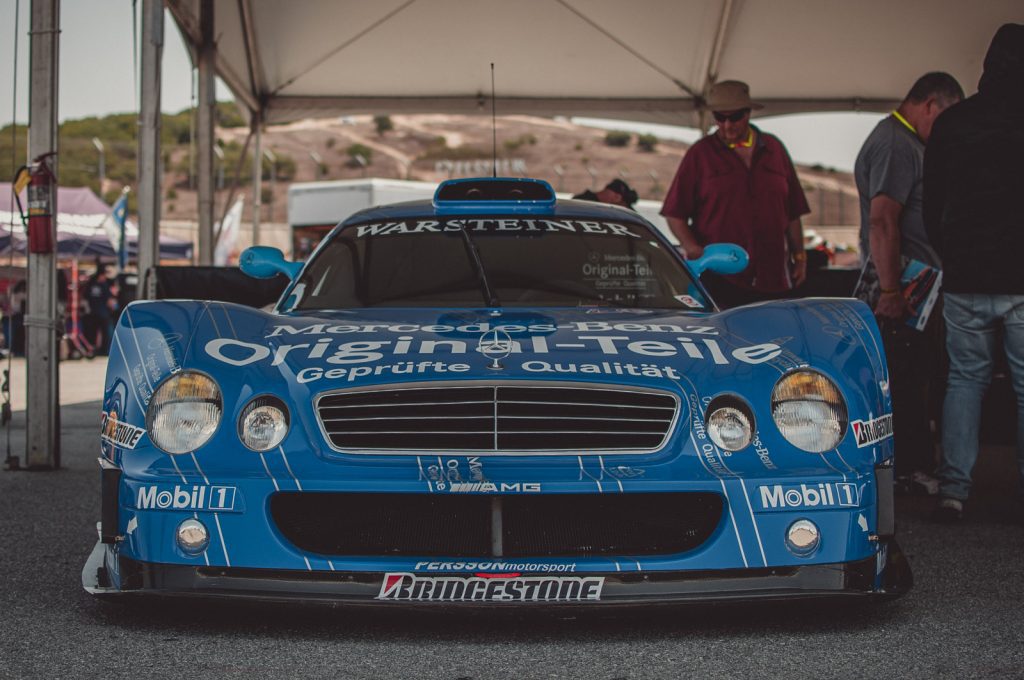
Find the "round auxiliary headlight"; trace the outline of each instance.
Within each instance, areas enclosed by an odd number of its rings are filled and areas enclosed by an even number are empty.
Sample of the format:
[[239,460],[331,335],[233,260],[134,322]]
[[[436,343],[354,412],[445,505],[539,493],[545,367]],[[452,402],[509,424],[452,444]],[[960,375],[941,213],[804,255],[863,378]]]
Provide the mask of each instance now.
[[707,420],[707,433],[715,444],[720,448],[727,451],[738,451],[749,445],[752,439],[752,424],[750,418],[741,410],[732,406],[724,406],[713,410]]
[[800,370],[784,376],[777,382],[772,394],[771,409],[774,422],[785,439],[793,446],[812,453],[820,453],[835,448],[844,436],[848,421],[846,404],[837,386],[827,377],[814,371]]
[[208,441],[218,427],[222,412],[222,400],[219,388],[212,378],[194,371],[182,371],[173,375],[158,387],[149,404],[146,423],[148,432],[154,444],[166,453],[177,454],[188,453],[196,450]]
[[250,401],[242,411],[239,417],[238,428],[239,437],[245,446],[253,451],[262,452],[272,449],[279,445],[289,430],[289,421],[287,408],[281,400],[272,396],[261,396]]
[[176,538],[179,548],[188,555],[196,555],[200,554],[205,550],[209,543],[209,534],[207,529],[203,523],[195,519],[187,519],[179,524],[176,533]]
[[813,553],[818,547],[820,540],[820,532],[817,526],[812,522],[805,519],[801,519],[796,521],[788,527],[786,535],[786,544],[788,549],[794,554],[798,556],[805,557]]

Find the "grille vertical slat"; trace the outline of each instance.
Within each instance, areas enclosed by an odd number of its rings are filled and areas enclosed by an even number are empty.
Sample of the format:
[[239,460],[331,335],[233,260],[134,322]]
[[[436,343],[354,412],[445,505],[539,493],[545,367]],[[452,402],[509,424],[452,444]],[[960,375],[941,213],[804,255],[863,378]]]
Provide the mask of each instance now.
[[451,383],[419,386],[360,388],[329,393],[316,398],[316,411],[323,432],[334,449],[347,452],[471,452],[480,454],[581,452],[592,451],[628,453],[650,453],[660,448],[667,440],[678,417],[680,402],[673,394],[661,391],[600,385],[553,383],[523,383],[505,384]]

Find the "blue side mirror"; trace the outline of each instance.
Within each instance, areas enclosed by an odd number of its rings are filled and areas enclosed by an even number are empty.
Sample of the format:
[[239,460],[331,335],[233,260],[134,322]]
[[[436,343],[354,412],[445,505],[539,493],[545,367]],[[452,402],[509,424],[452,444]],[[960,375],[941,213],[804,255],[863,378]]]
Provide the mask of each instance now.
[[267,246],[252,246],[242,252],[239,258],[239,265],[242,272],[251,277],[261,279],[271,278],[280,272],[293,281],[303,267],[302,262],[291,262],[286,260],[281,250]]
[[705,247],[702,257],[686,262],[697,278],[703,272],[708,270],[721,274],[734,274],[742,272],[747,266],[749,262],[749,257],[745,249],[735,244],[729,243],[715,243]]

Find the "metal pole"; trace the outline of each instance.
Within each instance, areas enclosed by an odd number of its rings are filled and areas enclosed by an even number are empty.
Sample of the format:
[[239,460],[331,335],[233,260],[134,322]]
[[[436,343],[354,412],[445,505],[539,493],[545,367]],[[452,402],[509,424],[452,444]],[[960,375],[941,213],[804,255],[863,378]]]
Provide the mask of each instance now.
[[262,162],[261,131],[262,125],[259,119],[259,113],[253,113],[254,137],[253,164],[253,190],[252,231],[252,245],[259,245],[260,239],[260,224],[262,204]]
[[97,137],[92,137],[92,143],[97,150],[99,155],[98,162],[98,171],[100,191],[101,197],[105,190],[105,149],[101,140]]
[[274,207],[276,196],[276,184],[277,180],[276,173],[276,155],[268,148],[263,151],[263,155],[267,158],[270,163],[270,200],[269,221],[274,222]]
[[200,26],[201,42],[197,49],[198,85],[197,148],[199,232],[198,237],[198,265],[212,265],[215,245],[213,239],[214,219],[213,164],[215,96],[215,80],[214,9],[212,0],[200,0]]
[[[56,266],[56,253],[30,253],[27,259],[27,313],[25,318],[27,370],[26,464],[29,468],[52,469],[60,467],[58,367],[57,337],[62,331],[57,319]],[[29,123],[28,158],[32,159],[45,153],[57,151],[58,113],[58,85],[60,0],[33,0],[31,6]],[[56,244],[57,200],[57,179],[51,187],[51,242]],[[59,177],[57,159],[53,157],[50,164],[55,177]]]
[[154,299],[156,295],[156,278],[153,270],[159,262],[159,226],[161,211],[161,103],[162,52],[164,33],[163,3],[159,0],[143,0],[140,102],[140,124],[138,144],[138,211],[139,217],[138,262],[139,281],[136,296],[141,299]]
[[323,160],[320,154],[316,151],[309,151],[308,154],[315,164],[314,170],[315,174],[315,181],[320,181],[322,177],[321,172],[323,164]]

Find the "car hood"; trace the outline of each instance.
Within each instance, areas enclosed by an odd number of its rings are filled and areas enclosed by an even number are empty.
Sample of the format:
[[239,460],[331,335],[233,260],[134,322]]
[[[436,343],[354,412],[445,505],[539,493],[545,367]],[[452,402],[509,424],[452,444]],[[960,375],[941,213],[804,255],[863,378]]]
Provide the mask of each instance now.
[[232,391],[248,399],[256,385],[272,391],[288,390],[295,399],[341,388],[428,381],[561,380],[645,386],[696,395],[727,390],[741,392],[768,391],[784,372],[809,365],[829,374],[838,381],[853,381],[873,404],[862,404],[869,411],[881,413],[884,396],[869,375],[885,375],[885,361],[869,309],[853,299],[811,299],[765,303],[717,313],[690,313],[671,310],[615,310],[602,308],[498,309],[377,309],[277,314],[225,303],[166,301],[135,303],[128,307],[120,323],[129,362],[145,366],[148,380],[137,382],[150,389],[162,376],[184,367],[208,372],[222,381],[226,399]]

